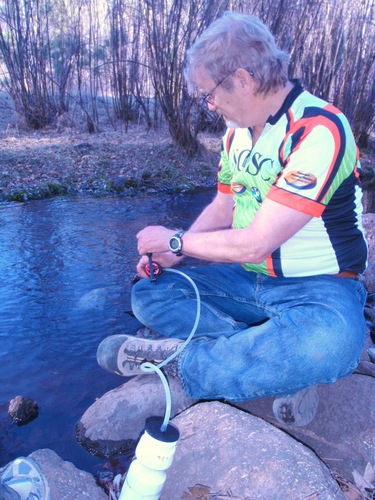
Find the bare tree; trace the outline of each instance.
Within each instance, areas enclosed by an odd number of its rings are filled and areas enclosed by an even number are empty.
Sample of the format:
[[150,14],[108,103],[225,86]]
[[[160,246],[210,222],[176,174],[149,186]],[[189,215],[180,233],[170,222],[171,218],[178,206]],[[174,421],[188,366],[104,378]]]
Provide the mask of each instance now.
[[195,104],[193,98],[189,96],[184,86],[183,71],[185,60],[185,54],[187,49],[217,14],[222,2],[213,2],[209,0],[190,0],[189,4],[182,0],[173,0],[169,2],[162,0],[149,0],[145,3],[146,33],[147,44],[149,51],[149,64],[151,68],[151,74],[156,96],[159,102],[171,136],[177,143],[191,153],[198,151],[199,145],[197,138],[198,128],[192,126],[192,109]]
[[234,0],[233,8],[256,14],[268,25],[276,37],[280,46],[290,52],[291,56],[290,72],[292,77],[298,77],[309,91],[331,102],[344,112],[349,120],[359,145],[366,146],[369,136],[375,125],[375,4],[374,0],[364,0],[360,2],[351,2],[347,0],[279,0],[275,3],[271,0]]
[[3,3],[0,18],[0,48],[7,70],[7,75],[3,82],[13,99],[18,113],[24,117],[26,124],[33,128],[40,128],[50,123],[61,113],[66,109],[66,102],[64,98],[65,89],[72,66],[71,62],[74,57],[74,52],[65,50],[60,53],[60,71],[56,81],[55,76],[56,67],[53,62],[52,47],[57,47],[57,38],[52,39],[50,26],[51,16],[51,8],[48,0],[9,0]]
[[347,115],[360,145],[366,145],[370,134],[375,125],[375,0],[362,0],[358,3],[345,0],[107,0],[107,15],[101,10],[104,0],[0,0],[0,50],[6,69],[3,80],[15,103],[16,108],[29,126],[36,128],[49,124],[60,114],[67,111],[74,94],[78,95],[78,101],[91,132],[99,130],[98,98],[112,98],[113,110],[112,125],[120,118],[127,128],[129,121],[142,115],[149,127],[156,125],[162,116],[174,141],[191,153],[199,150],[197,135],[201,122],[201,111],[186,91],[183,76],[186,51],[206,27],[225,10],[236,10],[257,15],[271,28],[281,47],[291,53],[291,76],[299,77],[307,89],[333,103]]

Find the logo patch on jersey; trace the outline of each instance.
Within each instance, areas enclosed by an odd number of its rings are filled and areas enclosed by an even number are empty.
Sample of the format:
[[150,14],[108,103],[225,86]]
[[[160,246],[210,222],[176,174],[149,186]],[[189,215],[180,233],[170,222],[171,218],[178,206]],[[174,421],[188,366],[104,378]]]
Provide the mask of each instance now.
[[261,195],[259,189],[255,187],[252,187],[251,190],[251,192],[259,203],[261,203],[262,199],[261,200]]
[[317,178],[313,174],[301,172],[301,171],[294,170],[287,173],[284,178],[287,184],[297,189],[311,189],[315,187],[317,183]]
[[246,191],[246,187],[243,185],[237,182],[232,181],[231,186],[232,192],[240,194]]

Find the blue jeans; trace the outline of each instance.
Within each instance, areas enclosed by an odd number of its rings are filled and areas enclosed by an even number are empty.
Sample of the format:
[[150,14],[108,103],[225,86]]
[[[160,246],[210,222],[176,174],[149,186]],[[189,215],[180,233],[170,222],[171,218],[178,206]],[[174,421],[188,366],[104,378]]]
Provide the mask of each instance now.
[[[275,278],[246,271],[238,264],[225,264],[183,269],[195,282],[200,292],[202,303],[200,323],[193,339],[179,356],[179,372],[185,393],[192,398],[203,399],[224,399],[239,401],[268,396],[292,393],[318,383],[329,384],[353,372],[358,365],[365,338],[366,327],[363,311],[367,295],[361,278],[357,280],[326,275],[298,278]],[[194,323],[196,312],[196,298],[194,290],[186,279],[175,274],[164,272],[153,283],[148,279],[140,280],[132,289],[132,305],[134,314],[144,325],[165,336],[186,339],[190,333]]]

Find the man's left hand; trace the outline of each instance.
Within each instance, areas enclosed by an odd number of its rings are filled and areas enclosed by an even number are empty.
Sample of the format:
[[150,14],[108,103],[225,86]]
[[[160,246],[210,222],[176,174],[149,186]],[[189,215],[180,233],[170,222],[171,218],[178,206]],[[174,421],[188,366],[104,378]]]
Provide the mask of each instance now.
[[145,255],[149,253],[165,252],[169,250],[169,240],[177,231],[168,229],[163,226],[148,226],[137,233],[138,244],[137,248],[140,255]]

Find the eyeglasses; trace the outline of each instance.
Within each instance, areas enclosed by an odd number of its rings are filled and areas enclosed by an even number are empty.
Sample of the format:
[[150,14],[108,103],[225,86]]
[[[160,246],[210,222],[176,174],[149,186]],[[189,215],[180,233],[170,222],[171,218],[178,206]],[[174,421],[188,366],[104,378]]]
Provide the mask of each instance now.
[[[207,93],[202,93],[200,98],[201,100],[201,104],[209,104],[214,105],[215,93],[216,90],[228,77],[233,75],[237,70],[237,69],[232,71],[222,79],[216,85],[212,90]],[[254,76],[254,73],[251,71],[249,71],[250,76]]]

